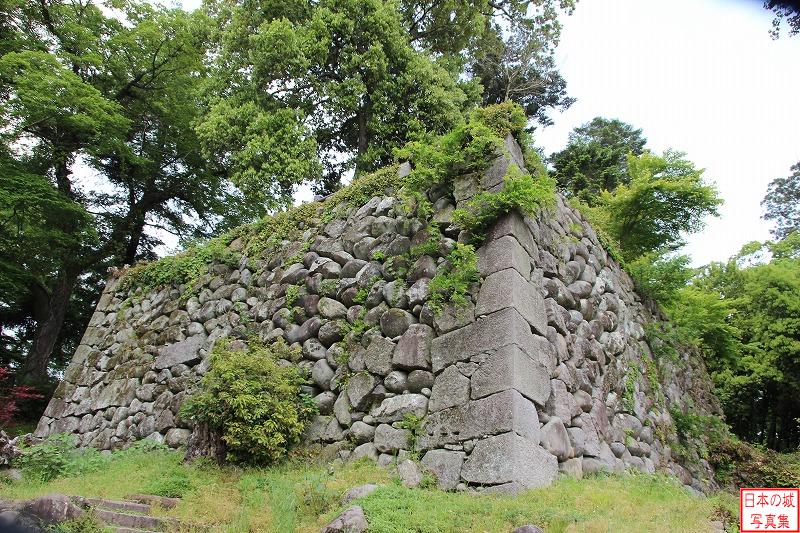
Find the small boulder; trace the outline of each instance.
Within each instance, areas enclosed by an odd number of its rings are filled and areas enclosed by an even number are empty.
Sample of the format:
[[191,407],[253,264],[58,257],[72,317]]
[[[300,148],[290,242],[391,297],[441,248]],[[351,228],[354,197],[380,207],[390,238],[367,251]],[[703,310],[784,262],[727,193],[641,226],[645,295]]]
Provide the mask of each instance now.
[[366,484],[364,485],[352,488],[347,491],[342,498],[341,503],[343,504],[347,504],[354,500],[362,498],[367,496],[372,493],[380,487],[376,484]]
[[353,506],[343,512],[327,525],[321,529],[321,533],[362,533],[367,531],[368,525],[363,509],[359,506]]
[[406,487],[413,488],[417,487],[421,484],[422,478],[422,474],[417,464],[413,461],[409,459],[404,460],[399,462],[397,466],[397,471],[402,484]]

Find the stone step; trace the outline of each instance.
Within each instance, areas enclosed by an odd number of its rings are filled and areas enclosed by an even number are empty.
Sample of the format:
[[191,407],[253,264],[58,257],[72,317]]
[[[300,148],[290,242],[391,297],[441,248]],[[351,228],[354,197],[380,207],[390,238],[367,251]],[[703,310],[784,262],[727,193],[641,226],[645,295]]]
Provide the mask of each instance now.
[[125,499],[131,501],[143,504],[154,505],[158,505],[165,509],[172,509],[180,502],[180,498],[173,498],[144,494],[133,494],[126,497]]
[[149,504],[127,501],[112,500],[95,498],[88,498],[87,502],[94,507],[100,507],[113,510],[124,511],[140,514],[149,514],[152,506]]
[[98,519],[109,525],[141,530],[164,531],[170,522],[164,519],[150,516],[124,513],[116,511],[107,510],[100,508],[95,508],[95,514]]

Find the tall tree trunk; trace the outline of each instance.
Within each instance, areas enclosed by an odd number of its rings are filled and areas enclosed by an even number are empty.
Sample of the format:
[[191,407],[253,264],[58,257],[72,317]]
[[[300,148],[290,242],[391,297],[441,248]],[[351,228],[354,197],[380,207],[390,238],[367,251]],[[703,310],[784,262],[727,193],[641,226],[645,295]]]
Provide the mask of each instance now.
[[369,134],[368,125],[371,115],[372,104],[368,93],[365,97],[364,103],[357,113],[358,135],[358,140],[356,164],[356,174],[358,175],[363,169],[364,163],[363,158],[369,147]]
[[59,336],[66,314],[70,298],[78,277],[77,273],[68,270],[60,274],[50,295],[45,301],[41,302],[36,314],[42,318],[38,321],[31,348],[29,352],[22,370],[22,381],[27,382],[43,382],[47,380],[47,373],[48,363]]

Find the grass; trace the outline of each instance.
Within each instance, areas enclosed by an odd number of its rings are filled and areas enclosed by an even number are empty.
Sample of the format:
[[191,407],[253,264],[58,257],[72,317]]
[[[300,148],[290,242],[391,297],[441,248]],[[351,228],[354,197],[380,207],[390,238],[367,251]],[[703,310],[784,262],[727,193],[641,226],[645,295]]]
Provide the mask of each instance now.
[[489,496],[402,487],[389,471],[367,461],[336,465],[324,463],[310,455],[299,455],[281,465],[266,469],[227,467],[223,468],[203,463],[183,465],[181,454],[165,450],[114,453],[100,470],[80,475],[63,477],[46,483],[28,479],[0,487],[2,498],[25,499],[55,492],[91,497],[120,498],[132,493],[157,491],[161,487],[182,487],[182,502],[173,510],[156,510],[155,514],[174,517],[190,525],[183,531],[193,531],[191,524],[211,526],[212,531],[235,533],[256,532],[315,532],[343,510],[339,499],[350,488],[367,483],[379,483],[382,488],[358,502],[364,509],[373,533],[395,533],[506,532],[525,523],[537,524],[549,532],[620,532],[661,531],[700,532],[709,530],[709,521],[721,513],[736,513],[737,501],[734,496],[723,494],[708,498],[691,496],[674,481],[664,477],[632,474],[586,478],[580,481],[564,477],[548,488],[533,490],[518,496]]

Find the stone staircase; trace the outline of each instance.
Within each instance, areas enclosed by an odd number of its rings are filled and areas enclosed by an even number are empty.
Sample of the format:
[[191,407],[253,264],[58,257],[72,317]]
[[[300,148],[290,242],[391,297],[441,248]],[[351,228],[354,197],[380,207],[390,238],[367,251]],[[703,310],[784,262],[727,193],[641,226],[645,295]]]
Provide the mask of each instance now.
[[172,518],[152,516],[151,511],[154,506],[159,506],[166,509],[171,509],[177,505],[180,499],[138,494],[129,496],[123,500],[114,500],[94,498],[89,498],[84,501],[92,508],[97,519],[109,526],[117,533],[161,533],[180,526],[180,522]]

